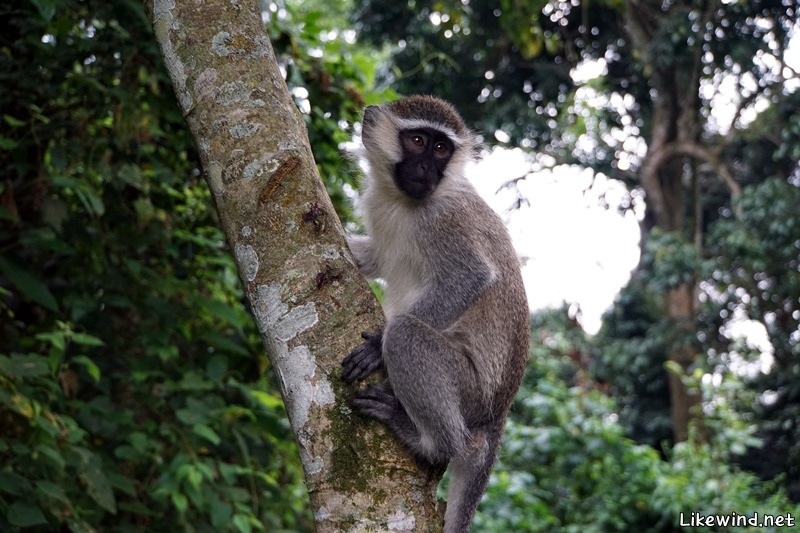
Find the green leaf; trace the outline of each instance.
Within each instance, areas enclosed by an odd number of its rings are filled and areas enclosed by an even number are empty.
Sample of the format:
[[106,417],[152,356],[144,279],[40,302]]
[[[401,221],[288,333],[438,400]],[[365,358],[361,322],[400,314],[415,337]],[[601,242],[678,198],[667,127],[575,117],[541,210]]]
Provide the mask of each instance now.
[[116,513],[116,503],[114,493],[110,483],[108,479],[102,470],[102,462],[93,454],[81,475],[82,479],[86,485],[89,496],[104,509],[112,513]]
[[188,501],[186,497],[181,493],[176,492],[171,494],[171,499],[176,509],[181,513],[185,513],[188,507]]
[[223,355],[213,355],[206,364],[206,373],[211,380],[220,382],[227,372],[228,368],[228,358]]
[[99,382],[101,377],[101,373],[99,367],[88,357],[84,355],[80,355],[71,359],[69,363],[75,363],[80,365],[84,367],[89,375],[96,381],[94,382]]
[[41,494],[48,497],[56,500],[70,506],[70,502],[66,495],[61,487],[47,480],[41,480],[36,482],[36,487]]
[[239,531],[243,533],[251,533],[252,529],[250,524],[249,519],[246,515],[242,514],[236,514],[233,518],[233,524],[235,528]]
[[220,351],[223,351],[246,356],[250,355],[245,346],[232,340],[228,337],[216,331],[209,331],[205,333],[204,338],[209,344]]
[[215,445],[219,445],[221,443],[221,439],[217,433],[212,429],[208,426],[203,424],[198,424],[193,427],[193,432],[198,435],[202,437],[210,442]]
[[19,496],[26,490],[29,488],[30,484],[28,480],[14,472],[6,471],[4,472],[0,472],[0,492],[4,492],[10,494]]
[[248,392],[254,397],[257,401],[267,408],[271,410],[279,409],[283,407],[283,403],[281,399],[276,396],[263,391],[252,390]]
[[196,372],[191,371],[186,373],[178,384],[178,385],[181,390],[188,391],[205,391],[214,389],[214,385],[211,381],[206,379]]
[[218,497],[216,498],[211,498],[210,503],[210,513],[212,525],[216,530],[222,530],[230,524],[232,512],[233,512],[232,506],[227,502]]
[[86,346],[103,346],[105,343],[99,338],[89,334],[85,333],[74,333],[71,338],[72,341],[78,344]]
[[26,297],[41,305],[47,309],[55,312],[59,311],[57,302],[55,298],[48,288],[36,277],[30,274],[30,270],[16,265],[4,258],[0,257],[0,270],[19,291]]
[[0,136],[0,150],[10,151],[15,149],[18,145],[17,141],[10,138],[4,136]]
[[9,126],[14,127],[22,127],[26,125],[26,122],[18,119],[8,114],[4,114],[3,119]]
[[180,409],[175,412],[176,418],[185,424],[192,425],[204,418],[204,414],[194,412],[189,409]]
[[[42,208],[42,219],[53,227],[41,227],[27,230],[20,235],[20,242],[24,247],[41,251],[69,254],[73,252],[73,248],[57,233],[55,228],[59,228],[64,219],[57,220],[58,214],[52,211],[59,211],[59,202],[44,201]],[[69,213],[62,213],[66,216]],[[49,215],[57,215],[52,217]]]
[[[117,173],[118,178],[125,183],[139,190],[145,189],[147,183],[145,179],[143,178],[141,170],[137,165],[128,163],[121,165]],[[148,198],[142,198],[138,200],[144,200],[150,202]]]
[[157,514],[155,513],[142,503],[138,502],[120,502],[118,505],[119,510],[124,512],[129,513],[137,514],[145,516],[157,516]]
[[47,524],[47,520],[39,507],[33,504],[21,501],[15,501],[8,507],[7,514],[8,521],[12,526],[21,527],[30,527],[40,525]]
[[678,363],[672,360],[664,361],[664,366],[667,371],[676,376],[681,377],[685,376],[685,371],[682,366]]
[[237,332],[241,333],[244,325],[241,314],[236,312],[236,310],[226,303],[219,300],[211,300],[203,299],[202,303],[208,311],[226,323],[234,327]]
[[67,333],[64,331],[52,331],[48,332],[39,333],[34,337],[38,340],[47,342],[59,351],[63,351],[66,346],[66,339]]
[[139,221],[143,225],[148,224],[152,220],[155,215],[156,211],[149,198],[140,198],[134,201],[133,205]]
[[47,465],[51,471],[62,472],[65,466],[65,459],[59,449],[47,444],[41,444],[36,447],[36,454],[42,456],[43,460],[40,462]]
[[81,202],[83,203],[84,207],[88,213],[98,216],[102,216],[105,212],[105,207],[101,198],[92,190],[87,187],[76,188],[75,192]]
[[37,8],[41,17],[48,22],[52,19],[55,13],[57,4],[57,0],[32,0],[32,2]]
[[35,377],[49,374],[50,372],[46,359],[39,355],[34,355],[12,354],[10,358],[6,356],[0,356],[0,372],[10,377],[16,378]]
[[184,465],[188,467],[186,474],[186,480],[191,486],[196,488],[200,486],[203,480],[202,473],[193,466],[191,465]]

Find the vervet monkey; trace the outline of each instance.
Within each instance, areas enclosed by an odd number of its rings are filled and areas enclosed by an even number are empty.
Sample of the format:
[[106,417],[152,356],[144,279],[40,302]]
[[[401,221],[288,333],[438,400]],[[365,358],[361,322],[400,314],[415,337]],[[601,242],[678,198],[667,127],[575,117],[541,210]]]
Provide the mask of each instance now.
[[480,197],[465,176],[465,165],[476,156],[476,139],[451,104],[432,96],[413,96],[386,105],[366,107],[362,131],[363,155],[368,166],[361,198],[362,215],[368,236],[353,236],[347,240],[358,267],[365,277],[384,279],[386,327],[382,332],[363,334],[365,341],[343,360],[343,378],[347,383],[363,379],[382,367],[389,378],[387,383],[369,386],[355,396],[352,404],[363,414],[385,423],[419,460],[435,467],[452,466],[444,529],[446,533],[466,533],[488,482],[511,402],[520,385],[528,356],[529,332],[529,310],[520,272],[520,263],[502,221]]

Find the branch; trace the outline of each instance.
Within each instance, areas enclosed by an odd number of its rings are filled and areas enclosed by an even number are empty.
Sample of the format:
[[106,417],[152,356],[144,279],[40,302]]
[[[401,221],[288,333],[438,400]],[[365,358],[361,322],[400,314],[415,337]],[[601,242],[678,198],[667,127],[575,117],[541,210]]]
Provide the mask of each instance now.
[[696,143],[687,141],[669,143],[657,152],[655,152],[648,156],[647,169],[648,172],[656,172],[663,165],[674,157],[683,156],[690,157],[704,162],[712,166],[728,188],[731,194],[731,198],[735,200],[741,195],[741,186],[736,182],[727,166],[721,160],[718,154],[707,149]]
[[434,505],[437,480],[420,472],[403,449],[380,425],[351,414],[347,401],[352,390],[340,384],[340,361],[360,340],[360,331],[381,329],[381,310],[364,279],[358,274],[343,237],[343,232],[316,169],[303,120],[288,91],[262,23],[258,4],[252,0],[150,0],[149,14],[182,111],[195,138],[204,172],[262,339],[279,382],[289,418],[297,440],[318,533],[341,531],[441,531],[441,521]]

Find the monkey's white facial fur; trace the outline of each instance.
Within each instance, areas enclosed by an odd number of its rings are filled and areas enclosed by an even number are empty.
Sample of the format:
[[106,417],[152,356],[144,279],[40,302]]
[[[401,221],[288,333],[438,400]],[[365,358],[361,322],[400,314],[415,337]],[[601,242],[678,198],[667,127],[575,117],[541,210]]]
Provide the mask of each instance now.
[[[363,153],[370,167],[369,177],[373,181],[378,181],[383,185],[393,185],[412,198],[418,200],[435,193],[436,190],[457,187],[464,178],[464,165],[475,157],[475,139],[473,134],[464,124],[462,119],[449,103],[431,96],[413,96],[385,105],[368,107],[364,114],[362,136],[364,147]],[[408,158],[419,154],[409,154],[408,141],[405,145],[402,138],[410,135],[422,143],[419,148],[425,148],[424,143],[431,143],[430,150],[437,146],[436,157],[431,151],[410,169]],[[447,153],[440,152],[443,144],[448,145]]]

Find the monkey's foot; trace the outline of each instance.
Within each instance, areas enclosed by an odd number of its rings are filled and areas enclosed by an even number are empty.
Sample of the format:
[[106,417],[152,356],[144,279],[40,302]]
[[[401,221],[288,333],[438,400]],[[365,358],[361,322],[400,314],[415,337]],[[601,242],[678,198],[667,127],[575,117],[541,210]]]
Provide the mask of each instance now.
[[357,380],[360,381],[383,366],[382,351],[382,332],[364,332],[360,335],[367,341],[355,348],[342,362],[343,369],[342,378],[345,382],[350,383]]
[[396,421],[400,412],[406,419],[407,417],[399,401],[395,396],[390,387],[386,384],[379,384],[377,385],[370,385],[356,395],[350,404],[364,415],[382,422],[387,423]]

